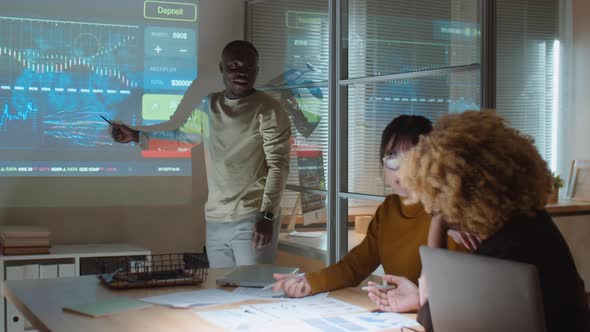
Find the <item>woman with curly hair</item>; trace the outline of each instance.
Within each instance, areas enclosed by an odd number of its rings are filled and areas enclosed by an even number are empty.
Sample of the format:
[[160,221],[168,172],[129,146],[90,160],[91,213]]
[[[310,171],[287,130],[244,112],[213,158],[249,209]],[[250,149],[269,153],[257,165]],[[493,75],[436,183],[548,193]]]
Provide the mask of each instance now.
[[[378,208],[368,228],[367,234],[363,241],[338,262],[317,272],[309,273],[302,277],[283,280],[291,275],[274,275],[278,281],[273,291],[282,290],[289,297],[302,297],[319,293],[357,285],[366,278],[381,264],[388,275],[383,276],[383,280],[390,283],[396,283],[397,279],[391,274],[400,275],[416,283],[421,271],[419,252],[419,246],[426,244],[431,217],[420,204],[407,202],[407,191],[400,185],[398,174],[400,170],[399,158],[417,144],[420,137],[429,133],[432,129],[432,123],[423,116],[401,115],[388,124],[382,133],[380,152],[381,161],[384,168],[385,182],[391,187],[393,194],[388,196]],[[398,312],[415,311],[420,307],[417,300],[409,302],[389,300],[385,291],[370,282],[369,295],[381,310]],[[450,242],[449,248],[455,250],[459,247]]]
[[[461,114],[448,115],[441,118],[430,135],[422,138],[417,146],[406,154],[401,163],[400,181],[407,189],[413,199],[421,202],[426,210],[434,215],[429,232],[428,242],[430,246],[444,246],[447,229],[470,233],[481,241],[476,254],[531,264],[537,266],[541,286],[547,331],[590,331],[590,314],[582,280],[578,273],[567,244],[544,207],[551,188],[551,176],[546,164],[529,138],[509,127],[492,111],[468,111]],[[418,298],[418,288],[406,279],[399,283],[409,290],[403,296]],[[424,305],[419,314],[420,321],[427,329],[431,328],[428,305]],[[428,295],[420,294],[422,298]]]

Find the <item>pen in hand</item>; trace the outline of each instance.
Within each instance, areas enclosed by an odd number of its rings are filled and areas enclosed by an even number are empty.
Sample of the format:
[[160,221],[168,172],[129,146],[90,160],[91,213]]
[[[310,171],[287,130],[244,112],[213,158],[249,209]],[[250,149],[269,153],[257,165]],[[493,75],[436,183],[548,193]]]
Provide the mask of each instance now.
[[382,290],[386,291],[388,290],[395,289],[398,287],[395,285],[376,285],[374,286],[367,286],[360,288],[364,291],[369,291],[369,288],[371,287],[378,290]]
[[288,277],[275,282],[264,287],[259,290],[259,292],[269,289],[275,286],[277,283],[287,281],[296,278],[302,277],[306,274],[304,273],[297,273]]
[[110,125],[113,126],[113,122],[104,117],[103,115],[99,114],[100,117]]

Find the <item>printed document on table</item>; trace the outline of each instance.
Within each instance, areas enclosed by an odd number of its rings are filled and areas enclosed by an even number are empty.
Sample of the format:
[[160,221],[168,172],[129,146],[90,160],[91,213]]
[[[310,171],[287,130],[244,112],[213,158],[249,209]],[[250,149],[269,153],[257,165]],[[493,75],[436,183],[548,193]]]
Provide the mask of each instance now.
[[417,322],[400,314],[388,312],[366,312],[357,314],[327,317],[306,318],[302,320],[309,326],[319,331],[378,331],[388,329],[400,329],[403,327],[409,327],[420,326]]
[[264,325],[271,322],[274,318],[262,312],[248,308],[242,308],[236,309],[204,311],[195,312],[198,315],[212,324],[225,330],[234,331],[260,331]]
[[278,319],[288,317],[292,319],[307,318],[345,314],[349,314],[357,312],[366,311],[366,309],[332,298],[324,298],[322,299],[315,299],[295,301],[276,302],[247,305],[241,306],[258,310]]
[[249,299],[248,297],[235,293],[217,289],[206,289],[204,290],[180,292],[157,296],[141,298],[140,300],[146,302],[159,305],[180,308],[184,308],[196,306],[206,306],[232,303],[245,301]]
[[408,318],[401,314],[385,312],[365,312],[353,314],[342,314],[338,316],[324,317],[312,317],[295,319],[292,317],[283,317],[279,318],[271,316],[263,312],[243,305],[240,309],[207,311],[199,312],[197,314],[208,321],[212,324],[229,331],[256,332],[274,332],[278,331],[285,332],[315,331],[320,332],[369,332],[393,329],[400,329],[404,327],[416,327],[420,325],[413,319]]

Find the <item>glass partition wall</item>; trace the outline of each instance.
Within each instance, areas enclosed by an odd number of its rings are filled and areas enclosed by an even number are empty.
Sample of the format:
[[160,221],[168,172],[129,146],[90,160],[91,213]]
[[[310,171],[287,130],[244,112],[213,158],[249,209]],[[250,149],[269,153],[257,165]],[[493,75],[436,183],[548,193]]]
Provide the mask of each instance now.
[[[310,256],[327,264],[335,262],[363,238],[364,227],[390,190],[384,181],[379,156],[380,133],[390,121],[400,114],[422,115],[435,122],[440,115],[495,106],[497,98],[500,112],[515,121],[513,126],[525,130],[533,129],[546,158],[551,158],[551,98],[555,28],[550,9],[554,0],[544,0],[537,4],[529,0],[501,1],[485,0],[389,0],[256,0],[246,2],[246,37],[258,48],[261,60],[258,88],[275,96],[291,116],[293,139],[289,179],[282,206],[283,228],[279,249],[292,245],[290,253]],[[509,64],[514,76],[520,73],[536,80],[525,97],[514,88],[504,89],[509,86],[509,71],[498,68],[498,96],[496,96],[496,57],[500,64]],[[539,95],[543,102],[526,103],[533,93]],[[511,108],[508,100],[518,100],[517,108]],[[503,26],[496,28],[497,21],[503,22]]]

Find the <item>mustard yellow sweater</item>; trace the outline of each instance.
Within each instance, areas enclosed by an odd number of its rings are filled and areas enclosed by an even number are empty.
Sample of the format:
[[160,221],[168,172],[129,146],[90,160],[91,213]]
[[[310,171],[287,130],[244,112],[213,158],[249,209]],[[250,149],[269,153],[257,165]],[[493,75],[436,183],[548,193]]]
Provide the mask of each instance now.
[[[427,235],[431,220],[431,216],[425,211],[420,203],[411,205],[403,205],[398,195],[390,195],[378,208],[369,225],[366,236],[363,241],[338,262],[317,272],[307,274],[307,278],[311,286],[311,294],[356,286],[366,278],[382,263],[385,274],[391,274],[405,277],[417,284],[421,271],[421,263],[419,255],[419,246],[427,244]],[[449,249],[456,250],[459,246],[449,239]]]

